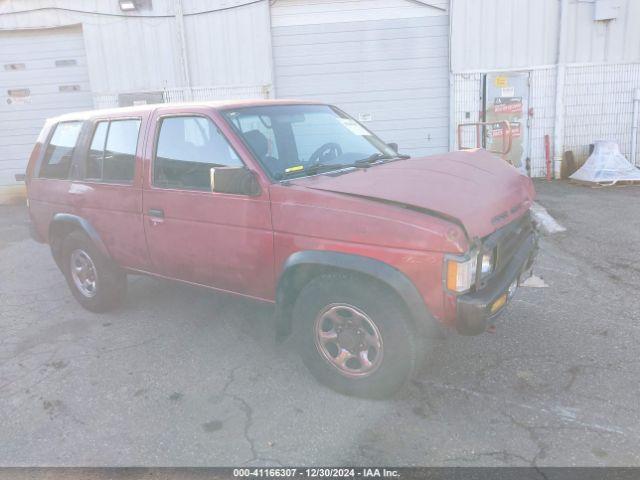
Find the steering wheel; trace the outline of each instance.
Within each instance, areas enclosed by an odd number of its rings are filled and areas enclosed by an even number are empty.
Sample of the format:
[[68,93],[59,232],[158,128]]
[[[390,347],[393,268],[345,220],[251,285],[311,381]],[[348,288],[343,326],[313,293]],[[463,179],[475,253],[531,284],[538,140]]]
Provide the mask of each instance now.
[[314,163],[321,163],[324,161],[334,159],[343,154],[341,146],[337,143],[333,142],[327,142],[314,151],[314,152],[309,158],[308,162],[313,164]]

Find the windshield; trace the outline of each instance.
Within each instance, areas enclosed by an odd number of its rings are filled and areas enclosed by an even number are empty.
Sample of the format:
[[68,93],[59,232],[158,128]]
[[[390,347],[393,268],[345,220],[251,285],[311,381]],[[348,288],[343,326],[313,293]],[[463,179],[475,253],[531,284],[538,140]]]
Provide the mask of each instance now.
[[378,158],[392,158],[398,156],[394,150],[352,118],[339,110],[326,105],[279,105],[241,108],[225,112],[226,117],[239,133],[272,178],[279,179],[291,176],[302,176],[316,173],[319,167],[329,170],[350,166],[359,161]]

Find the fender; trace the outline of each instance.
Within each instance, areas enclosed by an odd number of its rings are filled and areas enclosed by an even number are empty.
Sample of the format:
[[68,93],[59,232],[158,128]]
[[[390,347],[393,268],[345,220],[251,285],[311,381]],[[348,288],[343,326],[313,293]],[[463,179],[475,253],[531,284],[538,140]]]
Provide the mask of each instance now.
[[96,247],[107,257],[110,258],[110,255],[106,246],[96,230],[87,220],[79,216],[67,213],[56,213],[50,223],[49,232],[49,243],[55,260],[58,264],[62,246],[59,241],[55,241],[57,234],[74,229],[82,230],[91,240]]
[[414,284],[401,272],[395,268],[379,260],[354,254],[349,254],[331,251],[300,251],[291,255],[284,263],[277,287],[276,298],[276,337],[279,341],[291,333],[292,322],[291,313],[295,299],[304,285],[312,276],[325,270],[341,270],[347,272],[356,272],[377,280],[391,288],[403,301],[414,319],[417,327],[425,333],[434,322],[428,320],[432,318],[420,294]]

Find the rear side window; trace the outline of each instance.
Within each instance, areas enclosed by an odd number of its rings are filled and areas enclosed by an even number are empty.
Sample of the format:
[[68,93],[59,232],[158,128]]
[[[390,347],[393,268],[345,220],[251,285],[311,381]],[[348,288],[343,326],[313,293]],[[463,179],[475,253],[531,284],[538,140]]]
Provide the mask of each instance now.
[[73,152],[77,142],[82,125],[82,122],[62,122],[57,125],[46,148],[39,177],[59,179],[64,179],[68,178]]
[[157,141],[156,154],[154,165],[154,185],[165,188],[171,188],[191,190],[210,190],[210,174],[211,168],[226,166],[241,167],[243,163],[220,131],[210,119],[196,116],[166,117],[161,123]]
[[85,178],[104,182],[123,183],[132,183],[135,172],[135,160],[140,124],[140,119],[128,119],[98,122],[94,131],[87,158]]

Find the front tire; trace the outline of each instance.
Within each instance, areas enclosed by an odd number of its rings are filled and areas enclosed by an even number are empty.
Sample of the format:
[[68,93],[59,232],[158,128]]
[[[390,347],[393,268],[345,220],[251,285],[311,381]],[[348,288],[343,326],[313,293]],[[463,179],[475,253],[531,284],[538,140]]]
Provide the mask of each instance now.
[[72,293],[78,302],[87,310],[97,313],[109,311],[121,305],[126,295],[126,274],[97,248],[86,234],[80,231],[74,231],[64,239],[62,251],[62,269]]
[[420,342],[414,325],[404,305],[394,292],[377,282],[353,274],[331,273],[321,275],[310,281],[300,292],[293,310],[294,336],[304,363],[318,381],[343,394],[369,398],[387,398],[402,390],[416,371],[420,357]]

